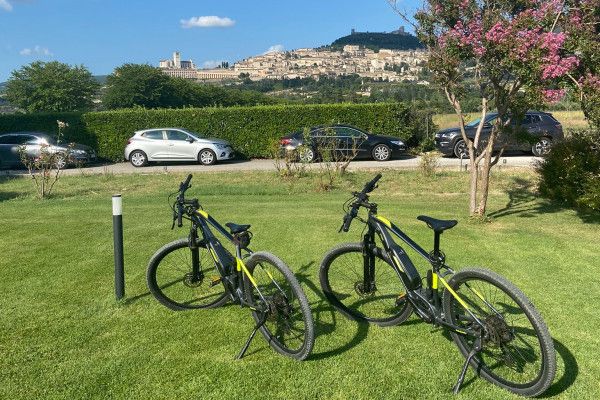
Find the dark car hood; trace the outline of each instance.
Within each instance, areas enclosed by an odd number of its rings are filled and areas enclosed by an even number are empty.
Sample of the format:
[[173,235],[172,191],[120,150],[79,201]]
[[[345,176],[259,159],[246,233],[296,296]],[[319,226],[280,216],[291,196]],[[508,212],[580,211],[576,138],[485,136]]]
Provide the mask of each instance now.
[[455,128],[451,128],[443,129],[437,132],[437,134],[455,133],[456,131],[456,133],[460,132],[460,128],[454,127]]
[[400,138],[396,137],[383,135],[379,135],[371,134],[370,137],[374,139],[390,141],[401,141],[404,143],[405,141]]

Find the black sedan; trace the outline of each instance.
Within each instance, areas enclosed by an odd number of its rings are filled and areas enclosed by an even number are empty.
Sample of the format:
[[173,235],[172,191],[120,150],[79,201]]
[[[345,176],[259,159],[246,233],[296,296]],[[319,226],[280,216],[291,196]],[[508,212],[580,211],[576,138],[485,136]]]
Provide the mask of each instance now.
[[23,147],[27,155],[31,157],[35,157],[39,156],[43,146],[47,146],[49,152],[67,156],[57,158],[61,163],[60,168],[64,167],[70,162],[87,163],[96,161],[96,152],[90,147],[85,145],[77,144],[59,143],[54,136],[38,132],[14,132],[0,135],[0,168],[23,167],[20,155],[19,148]]
[[[503,147],[507,150],[529,151],[536,156],[545,156],[549,151],[551,146],[564,138],[562,125],[552,114],[530,110],[519,124],[513,122],[513,127],[517,127],[522,131],[521,135],[515,134],[511,135],[503,134],[495,143],[494,151],[496,151]],[[468,158],[468,149],[463,139],[459,127],[440,130],[435,137],[436,148],[445,155],[453,155],[459,158]],[[487,115],[481,133],[480,146],[484,146],[490,136],[498,114],[494,112]],[[473,141],[481,119],[476,119],[465,126],[465,132],[469,140]]]
[[[302,162],[311,162],[323,158],[323,152],[329,151],[356,159],[373,159],[377,161],[385,161],[405,153],[407,147],[401,139],[389,136],[375,135],[348,125],[334,125],[332,126],[320,126],[310,128],[308,132],[299,131],[285,136],[280,139],[280,147],[282,152],[293,152],[298,151],[298,155]],[[305,143],[305,139],[310,139],[310,143]]]

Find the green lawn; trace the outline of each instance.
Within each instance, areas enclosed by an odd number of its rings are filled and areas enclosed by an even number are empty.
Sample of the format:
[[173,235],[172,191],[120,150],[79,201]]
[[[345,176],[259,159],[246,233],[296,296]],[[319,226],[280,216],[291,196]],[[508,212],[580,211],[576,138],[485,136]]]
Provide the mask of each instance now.
[[[341,206],[350,189],[358,189],[373,173],[352,174],[332,192],[319,192],[316,180],[281,181],[270,173],[196,174],[190,194],[198,196],[207,210],[221,222],[252,223],[253,248],[273,251],[289,264],[301,281],[313,308],[317,337],[313,354],[306,362],[294,362],[274,353],[258,335],[244,360],[233,361],[254,324],[247,309],[229,305],[213,311],[171,312],[148,295],[144,273],[149,258],[162,244],[187,234],[184,229],[172,231],[167,197],[184,175],[86,176],[66,177],[58,183],[55,197],[41,202],[32,196],[33,186],[28,180],[0,177],[0,188],[0,399],[158,398],[171,399],[363,399],[454,398],[450,393],[463,361],[453,343],[440,332],[412,317],[404,326],[385,328],[355,324],[336,314],[322,298],[318,284],[318,268],[322,255],[337,242],[359,240],[362,225],[355,223],[349,234],[337,234],[342,219]],[[490,200],[491,223],[468,222],[466,211],[467,175],[449,172],[435,178],[423,178],[416,172],[388,172],[371,198],[379,204],[380,211],[429,249],[433,233],[414,217],[422,213],[442,218],[457,217],[460,225],[443,235],[442,245],[452,266],[485,265],[508,277],[527,294],[542,313],[554,337],[559,356],[559,372],[549,394],[558,398],[600,398],[600,366],[597,355],[600,345],[598,301],[600,297],[599,216],[579,214],[536,199],[533,194],[534,177],[529,172],[496,172]],[[119,304],[114,301],[110,194],[123,193],[124,205],[126,282],[127,300]],[[473,380],[470,370],[461,398],[494,399],[516,397],[480,379]]]

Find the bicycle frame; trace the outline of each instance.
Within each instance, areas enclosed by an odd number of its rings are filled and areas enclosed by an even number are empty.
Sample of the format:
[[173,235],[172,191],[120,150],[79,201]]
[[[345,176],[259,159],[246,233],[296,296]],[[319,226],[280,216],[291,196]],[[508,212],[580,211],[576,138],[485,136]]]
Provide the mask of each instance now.
[[[466,329],[447,322],[442,316],[441,295],[439,288],[440,281],[448,292],[452,295],[478,325],[483,327],[483,323],[473,314],[468,305],[450,286],[444,277],[455,273],[444,262],[443,258],[433,259],[432,255],[425,250],[415,242],[411,238],[385,217],[378,216],[375,210],[370,210],[367,222],[368,230],[363,239],[364,277],[363,287],[371,291],[374,275],[375,256],[373,251],[376,246],[375,241],[375,233],[383,244],[384,250],[392,262],[392,266],[400,278],[406,290],[407,297],[419,317],[425,321],[438,326],[443,326],[459,334],[470,336],[479,337],[481,332],[472,329]],[[432,267],[430,280],[428,270],[427,288],[432,294],[431,301],[422,295],[422,278],[407,254],[394,240],[393,236],[397,237],[429,262]],[[448,273],[444,274],[439,273],[441,268],[447,269]],[[485,301],[482,295],[474,290],[475,294]],[[427,304],[427,309],[422,306]],[[438,242],[435,247],[439,246]]]
[[[256,290],[263,303],[268,303],[259,289],[256,281],[247,268],[242,259],[242,248],[239,242],[229,232],[204,210],[195,210],[190,218],[192,222],[192,227],[190,231],[190,246],[192,254],[192,272],[195,277],[199,272],[199,250],[196,244],[198,240],[198,228],[200,228],[204,242],[212,257],[215,262],[221,276],[221,281],[225,286],[232,300],[259,312],[265,312],[269,310],[261,310],[257,309],[255,304],[250,304],[247,300],[248,297],[242,284],[245,275]],[[228,251],[224,248],[219,240],[213,233],[209,226],[213,227],[229,241],[235,245],[236,253],[235,258],[232,260]],[[245,249],[252,255],[252,251],[246,247]],[[228,270],[228,267],[232,269],[235,264],[235,271]]]

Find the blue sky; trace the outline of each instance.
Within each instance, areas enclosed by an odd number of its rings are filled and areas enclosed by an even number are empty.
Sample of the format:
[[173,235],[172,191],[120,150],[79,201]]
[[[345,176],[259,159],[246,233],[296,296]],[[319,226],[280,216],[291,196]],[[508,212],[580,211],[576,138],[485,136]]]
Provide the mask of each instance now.
[[[273,46],[289,50],[302,47],[317,47],[349,33],[351,28],[363,31],[391,31],[403,24],[399,17],[393,12],[385,0],[304,0],[300,1],[270,0],[243,1],[239,0],[177,0],[173,1],[127,0],[0,0],[0,82],[7,80],[12,70],[36,60],[56,60],[72,64],[83,64],[95,75],[110,74],[115,67],[127,62],[157,64],[160,59],[169,58],[174,50],[180,50],[183,59],[191,59],[199,66],[218,61],[233,62],[246,57],[263,53]],[[403,4],[409,9],[419,2],[411,0],[403,0]]]

